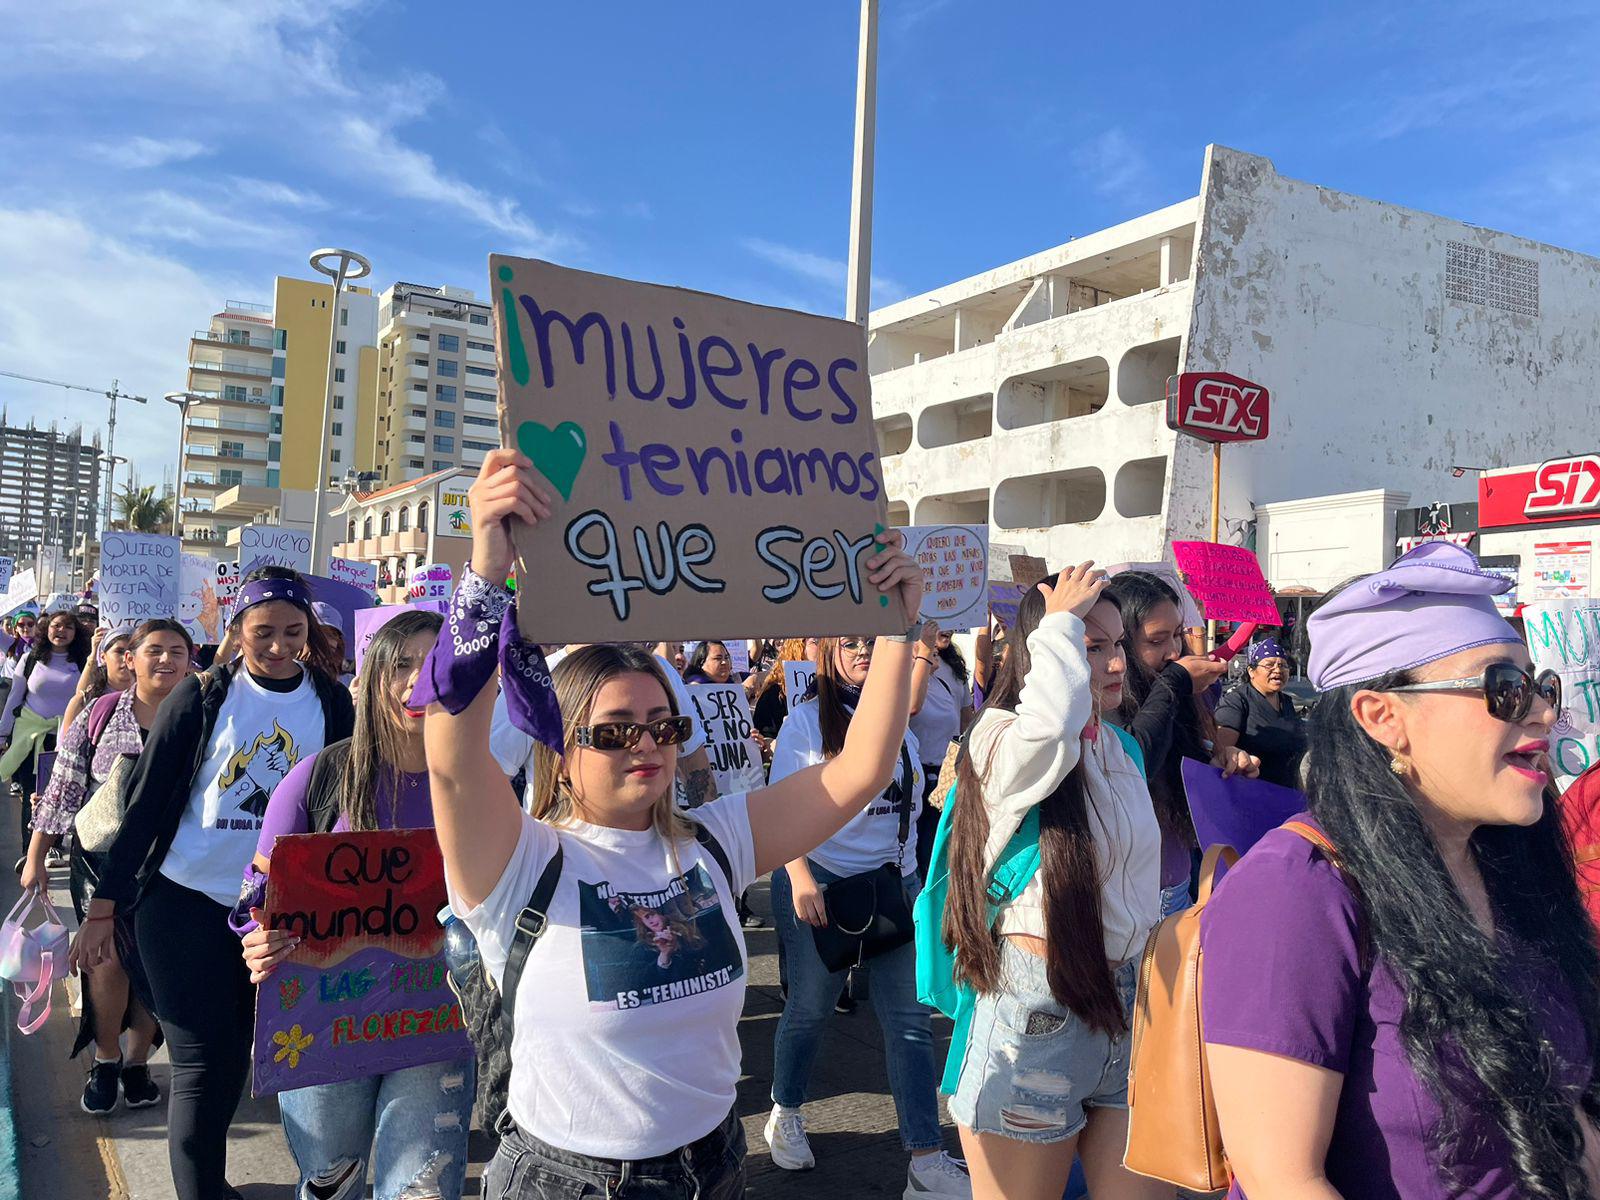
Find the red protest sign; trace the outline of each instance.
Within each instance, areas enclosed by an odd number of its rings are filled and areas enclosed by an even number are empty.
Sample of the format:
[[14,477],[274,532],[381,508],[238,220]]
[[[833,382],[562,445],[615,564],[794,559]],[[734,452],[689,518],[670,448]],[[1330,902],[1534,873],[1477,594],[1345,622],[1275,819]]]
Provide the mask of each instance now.
[[1226,372],[1185,372],[1169,379],[1167,419],[1168,427],[1208,442],[1256,441],[1268,438],[1270,393],[1264,386]]
[[1173,542],[1174,556],[1184,582],[1199,604],[1206,619],[1235,622],[1255,622],[1262,625],[1280,625],[1281,617],[1254,552],[1245,548],[1200,541]]

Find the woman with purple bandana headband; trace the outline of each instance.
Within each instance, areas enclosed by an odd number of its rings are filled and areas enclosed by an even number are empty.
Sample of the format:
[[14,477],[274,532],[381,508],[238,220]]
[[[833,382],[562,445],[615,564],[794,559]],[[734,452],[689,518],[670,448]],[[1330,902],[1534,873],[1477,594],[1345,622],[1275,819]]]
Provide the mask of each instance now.
[[1459,1196],[1572,1200],[1600,1198],[1600,954],[1580,899],[1547,768],[1548,733],[1562,701],[1557,677],[1533,675],[1528,651],[1491,599],[1508,587],[1460,547],[1435,541],[1334,592],[1310,620],[1310,678],[1321,694],[1310,721],[1306,832],[1280,828],[1262,839],[1220,885],[1203,917],[1203,1025],[1220,1125],[1235,1177],[1230,1196],[1439,1200]]
[[1288,656],[1276,638],[1269,637],[1253,643],[1248,652],[1248,675],[1222,697],[1215,712],[1218,746],[1226,750],[1240,748],[1260,760],[1260,778],[1284,786],[1299,787],[1298,770],[1305,748],[1304,723],[1285,689],[1290,670]]
[[227,1134],[247,1079],[256,994],[228,921],[245,867],[252,859],[270,793],[298,761],[351,734],[354,714],[350,694],[318,666],[328,651],[325,631],[313,615],[310,591],[299,574],[278,566],[253,572],[239,587],[227,633],[240,649],[239,659],[182,680],[162,704],[127,785],[125,819],[105,854],[101,876],[71,951],[72,966],[91,972],[113,956],[112,923],[117,910],[131,907],[138,941],[173,1065],[167,1124],[170,1163],[177,1200],[214,1200],[238,1195],[225,1180]]

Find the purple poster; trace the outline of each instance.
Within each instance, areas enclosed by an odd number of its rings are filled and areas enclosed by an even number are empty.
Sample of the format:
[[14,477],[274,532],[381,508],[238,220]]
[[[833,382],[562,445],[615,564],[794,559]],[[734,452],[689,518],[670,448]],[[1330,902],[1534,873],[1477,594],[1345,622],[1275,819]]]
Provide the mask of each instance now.
[[1297,790],[1258,780],[1235,776],[1224,779],[1220,769],[1185,757],[1180,766],[1190,810],[1200,847],[1204,849],[1215,844],[1229,845],[1243,855],[1267,832],[1306,810],[1306,797]]
[[442,958],[444,933],[436,915],[446,902],[442,861],[434,831],[425,829],[281,836],[274,845],[265,908],[267,927],[296,933],[303,941],[257,990],[252,1094],[259,1096],[312,1085],[366,1077],[426,1063],[469,1059],[474,1054]]

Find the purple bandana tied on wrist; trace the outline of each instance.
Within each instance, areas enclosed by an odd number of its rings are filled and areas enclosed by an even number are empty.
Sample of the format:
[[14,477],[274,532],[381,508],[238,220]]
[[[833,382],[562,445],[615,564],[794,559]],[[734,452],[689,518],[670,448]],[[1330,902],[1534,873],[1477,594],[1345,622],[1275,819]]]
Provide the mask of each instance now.
[[560,755],[564,750],[563,724],[549,669],[538,645],[523,640],[517,627],[515,605],[508,590],[480,577],[468,566],[450,601],[443,631],[432,649],[412,693],[410,704],[414,710],[436,702],[452,714],[459,714],[477,697],[499,666],[511,724]]

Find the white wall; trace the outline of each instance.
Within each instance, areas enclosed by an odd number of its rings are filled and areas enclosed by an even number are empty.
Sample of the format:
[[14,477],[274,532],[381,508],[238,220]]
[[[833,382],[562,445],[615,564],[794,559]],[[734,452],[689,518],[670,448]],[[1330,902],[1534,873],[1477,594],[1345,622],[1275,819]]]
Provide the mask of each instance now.
[[1380,489],[1259,506],[1256,545],[1263,571],[1274,590],[1305,589],[1322,594],[1353,576],[1383,569],[1395,554],[1395,513],[1409,503],[1409,495]]
[[[1207,152],[1194,269],[1194,307],[1186,348],[1186,370],[1224,369],[1265,384],[1274,395],[1271,440],[1225,450],[1224,514],[1242,520],[1255,504],[1381,488],[1452,502],[1473,500],[1472,477],[1451,479],[1451,464],[1479,466],[1534,462],[1589,446],[1597,413],[1594,381],[1600,377],[1600,260],[1447,219],[1369,200],[1279,176],[1268,159],[1213,146]],[[1446,298],[1447,243],[1455,241],[1538,262],[1539,316]],[[1176,537],[1201,531],[1209,508],[1209,461],[1202,445],[1180,438],[1170,508]]]

